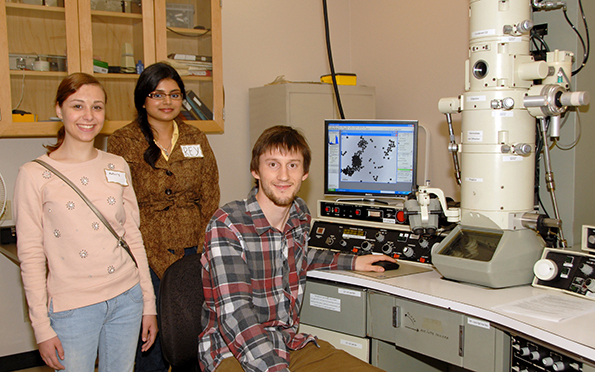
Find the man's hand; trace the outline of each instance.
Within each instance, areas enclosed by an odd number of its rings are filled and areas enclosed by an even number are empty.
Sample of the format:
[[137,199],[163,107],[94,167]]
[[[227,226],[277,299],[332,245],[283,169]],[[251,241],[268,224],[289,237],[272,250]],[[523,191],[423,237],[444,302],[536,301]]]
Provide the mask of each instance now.
[[143,343],[141,349],[142,352],[146,352],[153,344],[156,338],[158,330],[157,319],[155,315],[143,315],[142,320],[142,339]]
[[397,262],[392,258],[385,255],[374,255],[370,254],[368,255],[364,255],[356,257],[355,268],[356,271],[366,271],[383,272],[384,268],[380,266],[372,265],[375,262],[382,261]]
[[42,342],[38,344],[38,348],[41,356],[44,362],[50,367],[55,370],[63,370],[66,368],[59,361],[64,359],[64,351],[60,341],[57,336],[50,339]]

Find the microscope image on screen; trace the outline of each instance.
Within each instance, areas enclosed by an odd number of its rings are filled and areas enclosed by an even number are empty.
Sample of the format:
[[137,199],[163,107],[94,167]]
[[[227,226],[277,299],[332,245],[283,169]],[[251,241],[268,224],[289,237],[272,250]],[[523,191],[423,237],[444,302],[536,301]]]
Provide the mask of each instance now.
[[326,120],[325,194],[340,194],[356,196],[367,196],[402,197],[411,193],[416,187],[417,135],[417,121],[375,120]]

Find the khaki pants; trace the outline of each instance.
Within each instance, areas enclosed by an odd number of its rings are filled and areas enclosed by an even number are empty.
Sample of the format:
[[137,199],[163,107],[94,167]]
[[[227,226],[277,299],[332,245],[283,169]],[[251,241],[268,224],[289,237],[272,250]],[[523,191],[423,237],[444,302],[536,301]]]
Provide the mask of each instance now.
[[[304,348],[290,352],[290,359],[289,370],[292,372],[330,372],[334,371],[341,372],[359,372],[363,371],[378,372],[384,371],[353,356],[342,350],[336,349],[329,343],[322,340],[318,340],[319,348],[312,342],[308,343]],[[217,368],[215,372],[245,372],[235,357],[231,357],[223,360]]]

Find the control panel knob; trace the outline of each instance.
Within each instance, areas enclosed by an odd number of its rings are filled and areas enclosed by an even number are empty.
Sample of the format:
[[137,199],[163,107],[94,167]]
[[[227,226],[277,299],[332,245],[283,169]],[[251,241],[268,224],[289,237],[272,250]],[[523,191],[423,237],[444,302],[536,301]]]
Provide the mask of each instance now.
[[518,155],[527,155],[531,153],[531,145],[524,143],[519,143],[514,146],[514,153]]
[[361,245],[361,249],[365,252],[371,252],[373,247],[373,245],[372,243],[368,241],[363,241]]
[[345,240],[341,240],[339,244],[344,247],[347,246],[347,242]]
[[375,237],[378,242],[383,242],[385,239],[385,234],[382,232],[378,232]]
[[557,276],[558,272],[558,268],[555,262],[549,259],[539,259],[535,264],[533,268],[534,273],[537,278],[544,281],[549,281],[553,279]]
[[557,361],[559,362],[555,362],[552,366],[552,369],[555,371],[564,371],[568,368],[565,367],[567,367],[565,363],[561,361]]
[[549,367],[554,365],[555,361],[552,357],[546,357],[542,359],[542,363],[545,367]]
[[587,288],[591,291],[595,291],[595,280],[589,278],[585,280],[585,284]]
[[529,356],[531,353],[531,349],[528,347],[522,347],[519,352],[520,355],[523,356]]
[[507,97],[502,100],[502,108],[509,110],[513,108],[515,103],[514,99],[511,97]]
[[336,239],[334,235],[332,235],[328,237],[327,238],[325,241],[326,244],[330,246],[331,245],[335,242]]
[[384,254],[389,255],[392,253],[393,253],[394,248],[394,244],[391,240],[383,245],[381,249]]
[[422,239],[418,241],[420,242],[419,243],[420,247],[425,249],[429,246],[429,242],[427,240],[423,239]]
[[415,253],[413,249],[410,247],[406,247],[402,249],[404,250],[402,251],[404,256],[409,258],[413,257],[414,253]]
[[592,266],[582,263],[580,267],[580,271],[587,276],[590,276],[593,272],[594,270]]

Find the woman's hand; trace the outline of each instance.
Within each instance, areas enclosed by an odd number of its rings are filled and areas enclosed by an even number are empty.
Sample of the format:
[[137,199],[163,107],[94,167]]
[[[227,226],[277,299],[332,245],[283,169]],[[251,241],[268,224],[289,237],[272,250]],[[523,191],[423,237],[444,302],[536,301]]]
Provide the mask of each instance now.
[[64,359],[64,351],[62,347],[61,342],[57,336],[50,339],[42,342],[38,344],[38,348],[41,356],[44,362],[50,367],[56,370],[63,370],[66,368],[59,361]]
[[155,315],[143,315],[142,320],[142,339],[143,343],[141,349],[142,352],[146,352],[153,344],[156,338],[158,330],[157,319]]

